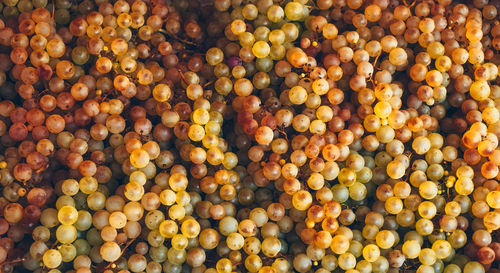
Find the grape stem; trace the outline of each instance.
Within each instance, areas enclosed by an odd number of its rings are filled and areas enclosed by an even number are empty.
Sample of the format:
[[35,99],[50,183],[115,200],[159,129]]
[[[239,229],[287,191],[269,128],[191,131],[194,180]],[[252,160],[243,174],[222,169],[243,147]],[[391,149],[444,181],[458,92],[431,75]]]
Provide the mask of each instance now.
[[410,5],[407,4],[406,0],[403,0],[404,5],[407,7],[413,7],[416,3],[418,0],[412,1],[414,2]]
[[133,238],[133,239],[126,243],[126,244],[121,253],[122,256],[126,250],[135,240],[135,238]]
[[165,35],[177,40],[186,44],[188,44],[194,46],[198,48],[200,48],[200,45],[196,43],[183,39],[174,34],[169,33],[166,31],[162,29],[159,29],[158,32],[165,34]]
[[52,9],[51,18],[54,18],[55,16],[55,0],[50,1],[52,2]]
[[[373,65],[374,70],[376,67],[377,62],[381,54],[378,54],[375,59]],[[373,80],[373,72],[372,74],[371,72],[370,77],[369,79],[373,86],[373,88],[375,88],[375,84]]]
[[3,265],[16,263],[21,262],[25,260],[25,258],[21,258],[12,260],[9,261],[5,261],[1,263],[0,262],[0,266]]
[[277,127],[278,132],[282,134],[286,140],[287,141],[288,141],[288,137],[286,131],[285,133],[284,127],[285,126],[281,125]]
[[181,78],[184,82],[184,83],[189,84],[187,80],[184,75],[180,69],[177,69],[177,71],[178,71]]
[[208,86],[214,82],[213,80],[211,81],[210,81],[204,84],[203,86],[204,88]]

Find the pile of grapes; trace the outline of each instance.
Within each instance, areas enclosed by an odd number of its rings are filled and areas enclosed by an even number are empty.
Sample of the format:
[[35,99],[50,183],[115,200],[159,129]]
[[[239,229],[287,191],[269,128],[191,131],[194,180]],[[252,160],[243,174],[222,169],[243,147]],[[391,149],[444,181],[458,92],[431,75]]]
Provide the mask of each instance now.
[[189,273],[329,273],[500,273],[500,0],[19,0],[0,0],[0,273]]

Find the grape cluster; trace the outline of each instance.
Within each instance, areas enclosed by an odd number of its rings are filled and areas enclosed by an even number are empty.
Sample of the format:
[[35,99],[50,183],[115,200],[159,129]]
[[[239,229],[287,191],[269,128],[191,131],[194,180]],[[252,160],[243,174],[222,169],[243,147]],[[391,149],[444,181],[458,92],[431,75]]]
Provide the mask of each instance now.
[[447,0],[86,0],[2,0],[0,11],[0,272],[79,273],[181,272],[210,273],[254,272],[259,273],[316,273],[337,272],[360,273],[500,273],[500,147],[500,21],[498,0],[451,1]]

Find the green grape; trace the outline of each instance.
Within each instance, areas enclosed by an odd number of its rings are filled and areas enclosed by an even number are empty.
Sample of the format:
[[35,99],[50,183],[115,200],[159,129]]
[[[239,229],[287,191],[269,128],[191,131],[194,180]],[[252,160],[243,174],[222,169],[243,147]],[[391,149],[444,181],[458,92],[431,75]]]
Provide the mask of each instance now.
[[62,225],[57,228],[56,233],[56,237],[59,242],[63,244],[68,244],[72,243],[76,240],[77,236],[77,232],[76,228],[72,225]]
[[290,20],[294,21],[298,21],[302,19],[304,14],[304,8],[302,4],[298,2],[291,2],[286,5],[284,10],[285,12],[286,17]]
[[81,255],[88,255],[90,252],[90,245],[86,240],[82,239],[77,239],[72,245],[76,248],[77,252],[76,256]]
[[77,250],[75,246],[72,244],[64,244],[58,249],[61,254],[62,260],[64,262],[68,262],[73,261],[77,254]]

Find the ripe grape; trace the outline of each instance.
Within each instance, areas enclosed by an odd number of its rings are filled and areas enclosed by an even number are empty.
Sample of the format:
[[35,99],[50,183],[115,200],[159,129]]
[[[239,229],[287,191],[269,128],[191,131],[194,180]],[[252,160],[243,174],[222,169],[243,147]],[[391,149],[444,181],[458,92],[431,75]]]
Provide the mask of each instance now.
[[0,140],[0,209],[0,263],[4,272],[30,271],[131,272],[326,272],[341,270],[351,273],[392,272],[401,269],[419,272],[496,272],[498,256],[497,240],[500,223],[498,120],[500,29],[496,1],[389,1],[385,0],[251,1],[208,0],[192,1],[84,1],[77,4],[70,1],[4,0],[0,22]]

